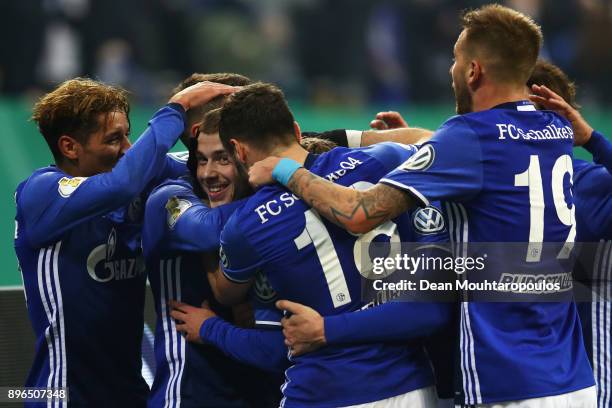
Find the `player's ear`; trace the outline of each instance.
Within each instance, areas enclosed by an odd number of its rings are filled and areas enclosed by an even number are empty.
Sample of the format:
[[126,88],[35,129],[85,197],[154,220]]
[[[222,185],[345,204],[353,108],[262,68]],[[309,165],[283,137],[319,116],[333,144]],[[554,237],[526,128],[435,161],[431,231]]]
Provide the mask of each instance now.
[[470,67],[468,71],[467,85],[473,90],[477,89],[482,81],[483,72],[483,68],[478,60],[472,60],[470,63]]
[[58,143],[58,148],[62,156],[70,160],[75,160],[79,158],[81,146],[79,142],[73,138],[66,135],[62,135],[58,140],[57,145]]
[[302,139],[300,126],[299,125],[295,120],[293,123],[294,129],[294,133],[296,137],[297,141],[297,142],[301,144]]
[[229,142],[233,145],[236,158],[242,163],[246,163],[247,151],[246,146],[238,141],[238,140],[232,138]]
[[195,138],[198,134],[200,125],[200,123],[196,123],[191,126],[190,133],[191,137]]

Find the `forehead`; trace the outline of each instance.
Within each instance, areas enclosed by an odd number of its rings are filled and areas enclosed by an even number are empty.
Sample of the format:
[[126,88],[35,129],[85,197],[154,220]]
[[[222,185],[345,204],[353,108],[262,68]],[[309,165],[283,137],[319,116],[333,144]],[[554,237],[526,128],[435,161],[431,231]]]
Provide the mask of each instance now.
[[201,154],[208,155],[217,152],[221,152],[225,151],[225,150],[222,144],[218,133],[211,134],[205,133],[200,133],[198,140],[198,150]]
[[98,123],[104,127],[105,127],[107,131],[114,130],[118,128],[129,128],[129,122],[126,114],[122,111],[113,111],[106,113],[101,113],[98,117]]
[[465,42],[466,38],[466,29],[462,30],[457,39],[454,46],[454,52],[456,53],[461,51]]

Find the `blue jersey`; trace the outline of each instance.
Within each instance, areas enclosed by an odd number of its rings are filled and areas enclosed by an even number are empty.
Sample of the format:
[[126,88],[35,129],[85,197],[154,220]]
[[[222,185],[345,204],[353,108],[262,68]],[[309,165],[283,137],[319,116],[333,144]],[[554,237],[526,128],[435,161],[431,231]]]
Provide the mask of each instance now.
[[610,240],[612,237],[612,175],[604,166],[587,162],[582,160],[574,160],[574,199],[576,207],[576,214],[577,236],[576,241],[581,242],[597,242],[601,240]]
[[603,166],[610,172],[612,172],[612,143],[604,135],[597,131],[593,131],[590,139],[583,147],[593,155],[593,160],[594,162]]
[[[278,388],[281,380],[275,376],[276,384],[264,374],[234,361],[225,355],[223,351],[214,346],[189,343],[177,332],[174,321],[170,315],[169,300],[176,300],[197,306],[206,300],[220,317],[227,321],[233,321],[232,310],[218,304],[215,300],[207,279],[206,270],[211,265],[203,263],[203,252],[212,252],[215,259],[219,248],[219,239],[222,227],[229,216],[241,202],[236,202],[213,209],[208,208],[194,193],[188,178],[167,181],[154,190],[147,201],[143,231],[143,245],[149,281],[154,295],[157,320],[154,345],[157,367],[148,406],[217,407],[247,407],[278,403]],[[265,316],[273,322],[275,331],[279,332],[280,312],[274,311],[275,319]]]
[[610,339],[612,335],[610,299],[609,290],[612,277],[612,176],[604,166],[574,159],[574,199],[576,207],[577,241],[585,243],[581,251],[576,273],[578,279],[585,279],[587,288],[591,289],[593,297],[592,302],[582,302],[578,304],[585,344],[593,369],[598,391],[598,404],[599,408],[612,407],[612,368],[611,364],[612,348]]
[[[443,200],[449,221],[451,242],[459,242],[573,242],[575,237],[571,189],[573,132],[567,121],[554,113],[546,111],[537,112],[532,104],[525,102],[501,104],[493,109],[453,117],[443,124],[417,154],[380,181],[410,193],[421,205],[433,200]],[[594,382],[584,348],[575,304],[570,301],[541,303],[495,303],[461,302],[461,371],[463,375],[463,391],[467,405],[518,400],[565,393],[592,386]],[[536,262],[541,251],[533,250],[524,259]],[[501,381],[499,373],[505,373]]]
[[176,176],[176,161],[165,156],[184,129],[184,110],[176,105],[169,105],[155,114],[145,132],[110,172],[88,177],[71,177],[54,166],[39,169],[18,186],[15,197],[17,205],[15,247],[22,273],[29,314],[36,337],[34,361],[26,382],[27,387],[68,387],[70,404],[82,406],[144,406],[149,389],[141,375],[141,342],[144,319],[143,315],[145,283],[144,264],[140,255],[140,225],[137,205],[127,205],[133,200],[137,200],[140,193],[167,176]]
[[[456,351],[456,344],[448,339],[458,338],[456,319],[458,315],[456,303],[443,302],[383,301],[383,305],[372,307],[355,312],[329,316],[325,318],[325,335],[327,344],[367,343],[371,342],[421,340],[431,361],[434,372],[438,394],[442,398],[454,398],[454,355]],[[440,211],[440,204],[436,202],[430,206],[409,211],[409,215],[413,228],[402,238],[415,243],[440,243],[439,247],[427,250],[428,256],[447,257],[447,245],[449,241],[447,223]],[[411,319],[404,319],[409,314]],[[418,273],[418,277],[426,277]]]
[[[260,270],[264,271],[279,297],[310,306],[325,316],[355,311],[363,307],[360,273],[356,264],[363,240],[371,241],[378,235],[386,235],[397,243],[411,231],[410,220],[407,214],[385,224],[377,231],[363,237],[352,235],[343,229],[320,218],[317,213],[284,188],[275,185],[262,188],[234,213],[222,233],[222,262],[225,276],[234,282],[246,282]],[[284,407],[333,407],[357,404],[380,400],[431,385],[433,380],[429,363],[420,344],[396,344],[372,343],[365,345],[330,346],[303,356],[292,358],[293,366],[286,371],[286,381],[282,388]],[[305,164],[312,172],[339,184],[361,188],[374,184],[391,168],[409,157],[416,149],[412,146],[402,146],[391,143],[385,143],[362,149],[336,148],[318,157],[309,155]]]

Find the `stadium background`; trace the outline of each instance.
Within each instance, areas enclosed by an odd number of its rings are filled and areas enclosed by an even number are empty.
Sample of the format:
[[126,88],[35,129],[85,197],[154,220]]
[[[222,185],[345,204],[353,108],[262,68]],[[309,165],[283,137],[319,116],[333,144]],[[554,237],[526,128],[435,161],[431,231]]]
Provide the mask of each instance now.
[[[452,62],[452,48],[458,32],[457,17],[459,10],[488,3],[484,1],[418,0],[139,0],[109,1],[79,0],[24,0],[0,2],[0,133],[1,202],[0,275],[0,386],[21,385],[31,361],[33,341],[24,303],[19,271],[13,249],[14,211],[13,193],[16,185],[36,168],[49,164],[52,158],[44,141],[29,118],[34,100],[57,83],[74,76],[89,76],[128,88],[132,96],[132,139],[138,137],[155,109],[166,101],[171,88],[192,72],[236,72],[281,85],[302,128],[316,131],[337,128],[365,129],[378,110],[399,110],[412,125],[434,129],[455,112],[448,70]],[[612,37],[612,0],[514,0],[502,2],[533,16],[543,27],[545,42],[542,56],[562,67],[578,84],[578,100],[583,106],[583,114],[592,126],[610,137],[612,128],[612,50],[604,39]],[[590,156],[578,148],[575,155],[590,160]],[[152,312],[149,304],[147,313],[151,322]]]

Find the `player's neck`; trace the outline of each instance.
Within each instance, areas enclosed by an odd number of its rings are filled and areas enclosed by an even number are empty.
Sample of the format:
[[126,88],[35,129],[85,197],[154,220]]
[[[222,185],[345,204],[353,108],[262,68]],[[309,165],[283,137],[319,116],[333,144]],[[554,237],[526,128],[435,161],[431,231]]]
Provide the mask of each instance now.
[[63,172],[72,177],[78,177],[83,176],[80,171],[78,167],[67,161],[65,161],[60,163],[56,163],[56,167],[62,171]]
[[495,86],[491,85],[480,90],[477,93],[473,95],[473,111],[476,112],[490,109],[500,104],[528,99],[528,93],[526,87]]
[[283,158],[288,158],[296,161],[301,164],[303,164],[308,156],[308,152],[298,143],[294,143],[288,147],[284,147],[274,150],[271,155],[277,156]]

